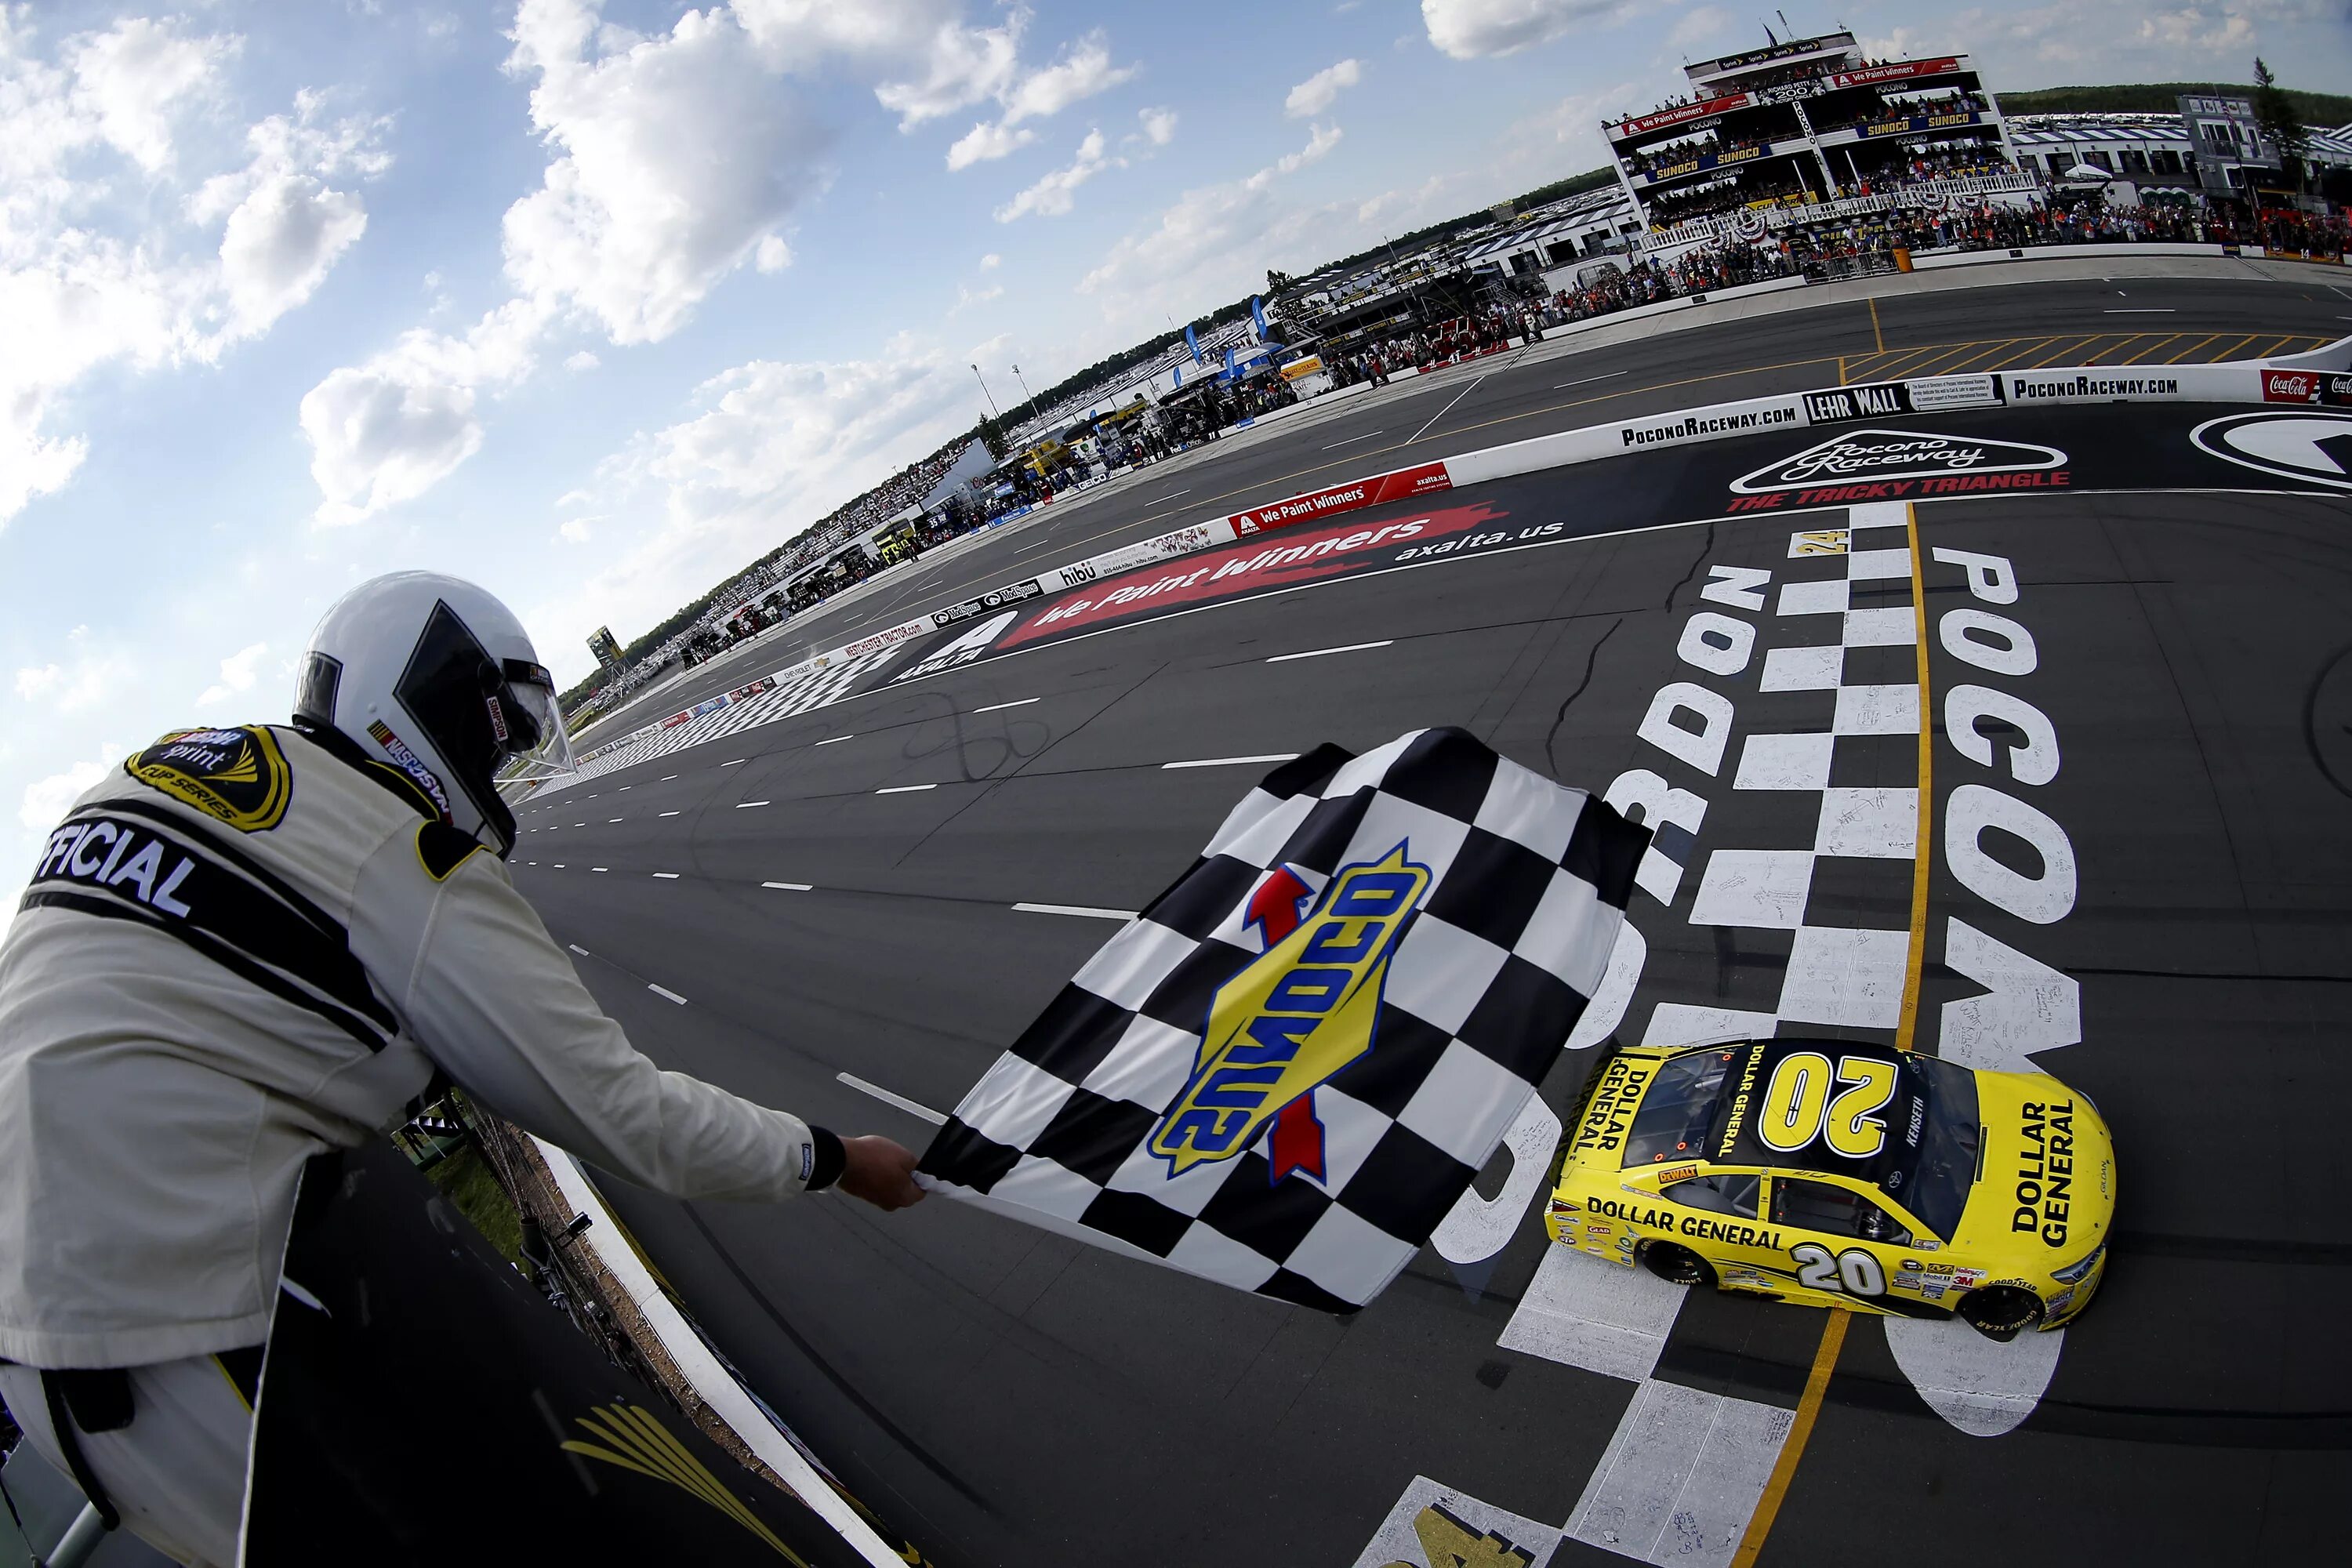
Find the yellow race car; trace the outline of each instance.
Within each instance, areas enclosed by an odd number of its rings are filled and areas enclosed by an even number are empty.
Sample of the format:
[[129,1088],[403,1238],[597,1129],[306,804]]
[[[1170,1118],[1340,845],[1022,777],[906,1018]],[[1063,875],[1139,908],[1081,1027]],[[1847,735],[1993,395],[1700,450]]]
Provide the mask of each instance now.
[[1680,1282],[1755,1293],[1791,1302],[1927,1319],[1957,1316],[1996,1341],[2066,1323],[2084,1308],[2102,1278],[2116,1182],[2110,1132],[2088,1100],[2047,1076],[1974,1070],[1933,1057],[1844,1041],[1781,1037],[1664,1049],[1621,1049],[1596,1064],[1566,1131],[1546,1227],[1554,1241]]

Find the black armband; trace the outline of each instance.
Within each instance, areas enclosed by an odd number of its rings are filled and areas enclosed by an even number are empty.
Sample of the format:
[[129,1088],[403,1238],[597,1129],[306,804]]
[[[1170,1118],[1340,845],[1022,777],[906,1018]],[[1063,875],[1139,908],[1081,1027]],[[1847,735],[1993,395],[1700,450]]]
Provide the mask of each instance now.
[[845,1167],[845,1152],[841,1139],[831,1131],[813,1125],[810,1129],[811,1139],[804,1160],[803,1177],[803,1191],[817,1192],[831,1187],[840,1177]]

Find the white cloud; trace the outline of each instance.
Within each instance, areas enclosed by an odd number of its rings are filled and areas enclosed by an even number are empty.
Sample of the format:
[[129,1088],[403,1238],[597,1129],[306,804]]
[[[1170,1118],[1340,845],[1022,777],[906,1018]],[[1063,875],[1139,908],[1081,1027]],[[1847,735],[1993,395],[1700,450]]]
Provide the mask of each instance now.
[[1581,22],[1606,17],[1623,8],[1624,0],[1422,0],[1422,15],[1430,44],[1457,60],[1513,53],[1562,37]]
[[44,703],[63,714],[90,710],[105,704],[121,691],[131,672],[128,663],[113,656],[75,658],[68,666],[56,663],[21,668],[15,672],[13,686],[16,696],[24,701]]
[[[1009,74],[993,93],[1003,111],[996,121],[981,121],[949,149],[948,167],[952,171],[1003,156],[1035,140],[1034,133],[1013,129],[1025,120],[1051,117],[1067,108],[1133,79],[1140,68],[1113,66],[1106,36],[1097,29],[1066,48],[1054,63],[1016,77]],[[1026,12],[1014,11],[1015,23],[1025,22]]]
[[[908,127],[992,96],[1003,106],[1002,126],[1049,114],[1131,77],[1136,68],[1113,67],[1102,34],[1087,34],[1052,64],[1023,75],[1016,55],[1029,13],[1016,5],[997,28],[964,26],[960,0],[911,0],[859,7],[819,0],[746,0],[685,12],[667,31],[641,34],[603,20],[599,0],[523,0],[511,29],[508,73],[531,80],[530,118],[551,153],[540,188],[511,205],[503,217],[505,275],[519,295],[460,337],[418,328],[362,364],[334,370],[303,399],[301,419],[322,497],[321,523],[352,523],[423,493],[478,450],[484,437],[479,398],[530,374],[535,336],[559,319],[585,317],[620,346],[657,342],[671,336],[723,279],[749,262],[766,273],[787,268],[793,255],[780,230],[797,204],[822,185],[831,137],[785,78],[834,79],[845,68],[878,81],[877,98]],[[1068,210],[1067,190],[1097,170],[1093,167],[1026,197],[1035,211]]]
[[1719,36],[1735,22],[1729,12],[1713,5],[1701,5],[1685,14],[1670,33],[1667,42],[1669,47],[1680,49]]
[[217,109],[227,92],[222,73],[241,47],[235,36],[191,37],[178,21],[121,20],[105,32],[70,35],[45,57],[23,8],[0,9],[0,316],[9,338],[0,359],[0,525],[38,496],[62,489],[88,454],[85,438],[49,427],[52,404],[93,370],[118,363],[140,371],[184,363],[211,363],[307,300],[365,226],[364,205],[346,183],[380,174],[391,161],[378,147],[384,122],[362,118],[329,120],[320,93],[298,93],[293,114],[268,116],[245,132],[246,163],[195,184],[183,179],[179,124],[198,105]]
[[76,800],[102,779],[110,766],[124,754],[123,747],[110,742],[101,746],[97,759],[77,763],[62,772],[37,780],[25,787],[20,802],[18,822],[30,832],[45,833],[55,826]]
[[1139,114],[1143,134],[1149,142],[1156,146],[1166,146],[1172,141],[1178,121],[1177,111],[1163,106],[1142,109]]
[[1291,174],[1306,164],[1318,161],[1340,142],[1343,132],[1339,126],[1310,125],[1309,142],[1300,151],[1281,155],[1275,164],[1253,174],[1244,184],[1250,189],[1261,188],[1278,177]]
[[258,665],[268,650],[267,643],[254,643],[221,661],[218,682],[209,687],[196,698],[194,705],[199,710],[212,711],[233,696],[250,690],[256,683]]
[[957,302],[950,308],[949,315],[952,316],[970,307],[989,302],[1002,297],[1005,291],[1003,285],[998,284],[976,290],[959,283]]
[[661,341],[677,329],[713,286],[757,252],[765,262],[780,253],[763,246],[795,204],[818,184],[818,161],[831,137],[772,77],[730,12],[688,10],[667,34],[644,37],[597,22],[586,0],[525,0],[515,22],[509,74],[538,78],[529,100],[531,122],[557,155],[545,170],[542,187],[509,208],[503,222],[507,277],[525,294],[587,314],[619,344]]
[[1003,123],[1013,124],[1030,118],[1045,118],[1131,79],[1140,68],[1112,66],[1106,36],[1097,29],[1066,48],[1054,64],[1022,76],[1004,98]]
[[728,574],[905,466],[908,453],[929,452],[976,422],[978,395],[963,352],[901,334],[871,359],[828,363],[751,362],[715,377],[698,390],[694,416],[638,441],[601,466],[594,489],[601,503],[631,505],[630,544],[583,585],[525,615],[542,647],[556,651],[559,669],[584,670],[585,654],[570,654],[597,625],[652,624]]
[[1265,268],[1306,265],[1350,249],[1356,238],[1340,209],[1286,202],[1280,190],[1282,178],[1328,153],[1342,138],[1339,127],[1314,126],[1307,145],[1240,179],[1188,191],[1161,213],[1156,226],[1122,237],[1079,284],[1079,292],[1101,299],[1107,321],[1124,331],[1160,319],[1166,310],[1196,310],[1202,297],[1230,298],[1256,285]]
[[983,255],[980,259],[979,266],[984,270],[992,270],[1001,266],[1002,258],[999,254],[991,252]]
[[1024,128],[1016,129],[993,121],[982,121],[975,124],[968,133],[950,145],[947,154],[947,167],[951,171],[960,171],[977,163],[1000,159],[1037,140],[1036,132]]
[[1361,75],[1361,62],[1350,57],[1318,71],[1291,89],[1285,100],[1285,113],[1288,118],[1304,119],[1321,114],[1334,103],[1341,91],[1359,84]]
[[2209,54],[2228,54],[2251,49],[2257,40],[2253,23],[2234,8],[2217,16],[2195,5],[2143,16],[2137,28],[2140,40],[2170,48]]
[[489,312],[461,338],[416,328],[360,366],[337,369],[303,396],[299,424],[313,450],[311,472],[324,497],[316,520],[327,527],[354,524],[391,506],[420,495],[478,450],[484,436],[476,411],[478,392],[512,385],[532,368],[532,343],[545,323],[544,310],[520,299]]
[[562,363],[564,370],[576,374],[582,373],[597,368],[602,362],[593,352],[583,349],[568,355]]
[[592,537],[592,524],[599,519],[583,517],[566,520],[558,528],[557,536],[561,542],[570,545],[580,545],[588,542]]
[[242,40],[233,36],[190,38],[179,34],[180,18],[123,18],[103,34],[84,34],[69,41],[65,51],[73,80],[72,107],[94,123],[97,134],[152,175],[164,170],[173,159],[173,122],[183,101],[214,89],[222,68],[240,51]]
[[1125,160],[1106,156],[1106,141],[1099,130],[1090,131],[1080,145],[1073,163],[1049,172],[992,213],[998,223],[1011,223],[1025,216],[1062,216],[1072,210],[1076,189],[1109,166],[1125,166]]

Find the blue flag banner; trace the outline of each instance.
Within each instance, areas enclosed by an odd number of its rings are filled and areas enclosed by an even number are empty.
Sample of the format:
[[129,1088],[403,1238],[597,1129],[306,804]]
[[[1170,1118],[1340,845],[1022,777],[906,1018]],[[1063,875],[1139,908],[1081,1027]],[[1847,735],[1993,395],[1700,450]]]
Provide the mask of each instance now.
[[1253,297],[1251,303],[1252,317],[1255,329],[1260,341],[1265,341],[1268,335],[1268,323],[1263,309],[1261,300],[1257,297]]
[[1184,339],[1192,359],[1196,364],[1201,363],[1202,357],[1194,329],[1189,322],[1183,330]]
[[1649,834],[1599,800],[1506,760],[1463,730],[1414,731],[1359,757],[1328,744],[1272,772],[1234,809],[1190,869],[1104,946],[958,1105],[919,1163],[928,1186],[1032,1224],[1261,1295],[1343,1313],[1370,1302],[1431,1237],[1551,1068],[1605,970]]

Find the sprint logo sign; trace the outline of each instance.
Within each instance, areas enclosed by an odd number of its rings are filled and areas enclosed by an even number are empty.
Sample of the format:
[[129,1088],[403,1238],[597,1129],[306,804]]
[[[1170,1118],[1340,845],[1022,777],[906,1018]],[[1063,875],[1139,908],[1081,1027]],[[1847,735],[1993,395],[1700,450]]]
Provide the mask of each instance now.
[[1429,868],[1413,861],[1402,841],[1378,860],[1340,868],[1307,919],[1297,919],[1297,903],[1309,890],[1287,867],[1277,868],[1250,903],[1249,921],[1261,928],[1266,950],[1215,994],[1192,1076],[1149,1139],[1150,1152],[1168,1162],[1171,1179],[1203,1163],[1227,1161],[1252,1146],[1272,1122],[1271,1178],[1276,1182],[1296,1170],[1320,1180],[1325,1174],[1322,1129],[1313,1111],[1313,1090],[1371,1050],[1389,961],[1433,879]]

